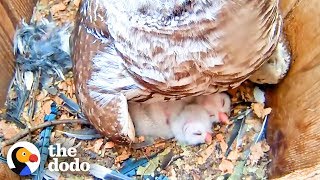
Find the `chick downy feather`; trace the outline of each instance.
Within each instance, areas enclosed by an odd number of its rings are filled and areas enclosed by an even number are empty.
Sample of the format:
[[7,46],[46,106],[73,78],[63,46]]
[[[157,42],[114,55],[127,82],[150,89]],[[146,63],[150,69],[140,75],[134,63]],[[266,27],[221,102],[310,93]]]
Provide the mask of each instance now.
[[160,137],[166,139],[172,138],[173,134],[171,131],[169,124],[170,119],[176,118],[183,108],[186,102],[182,100],[178,101],[170,102],[161,102],[149,104],[137,103],[133,102],[129,103],[129,111],[130,115],[135,127],[136,134],[140,136],[141,135],[156,137]]
[[212,124],[211,119],[208,113],[202,106],[194,104],[189,104],[191,105],[186,105],[180,114],[175,118],[171,119],[170,123],[170,127],[174,135],[178,142],[183,143],[190,145],[194,145],[202,143],[204,143],[207,135],[212,133]]
[[203,143],[205,142],[206,138],[212,131],[212,122],[219,122],[219,118],[218,113],[221,112],[228,114],[230,111],[231,101],[229,96],[225,93],[217,93],[212,95],[200,96],[193,98],[188,98],[181,100],[165,102],[149,103],[150,104],[143,103],[129,102],[129,112],[135,127],[136,133],[138,136],[142,135],[167,139],[174,137],[181,143],[192,145]]

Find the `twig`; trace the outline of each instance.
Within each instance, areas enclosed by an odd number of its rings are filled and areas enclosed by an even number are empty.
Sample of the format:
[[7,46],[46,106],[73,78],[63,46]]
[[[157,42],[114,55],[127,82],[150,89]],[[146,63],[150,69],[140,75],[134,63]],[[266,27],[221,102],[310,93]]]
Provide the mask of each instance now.
[[67,120],[63,120],[49,121],[45,122],[34,127],[33,127],[23,130],[17,134],[17,135],[10,139],[3,142],[1,143],[2,147],[4,147],[12,144],[16,142],[20,139],[27,135],[29,133],[36,131],[36,130],[44,128],[49,126],[53,126],[61,124],[68,124],[75,123],[86,124],[90,124],[89,121],[81,119],[75,119],[73,120],[69,119],[65,119]]

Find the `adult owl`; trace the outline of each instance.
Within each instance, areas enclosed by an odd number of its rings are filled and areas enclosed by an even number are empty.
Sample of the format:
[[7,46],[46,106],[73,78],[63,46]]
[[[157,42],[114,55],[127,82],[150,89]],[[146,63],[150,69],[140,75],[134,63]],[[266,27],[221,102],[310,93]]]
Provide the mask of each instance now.
[[[71,38],[72,55],[74,64],[74,75],[78,101],[84,113],[94,126],[104,135],[114,141],[121,143],[133,142],[135,136],[134,129],[128,110],[127,102],[132,101],[149,103],[157,101],[165,101],[181,99],[185,97],[213,93],[226,90],[237,86],[247,79],[265,63],[277,49],[284,49],[278,43],[281,36],[281,30],[282,20],[279,13],[278,0],[133,0],[83,0],[77,16],[77,22]],[[255,81],[264,81],[258,77]]]

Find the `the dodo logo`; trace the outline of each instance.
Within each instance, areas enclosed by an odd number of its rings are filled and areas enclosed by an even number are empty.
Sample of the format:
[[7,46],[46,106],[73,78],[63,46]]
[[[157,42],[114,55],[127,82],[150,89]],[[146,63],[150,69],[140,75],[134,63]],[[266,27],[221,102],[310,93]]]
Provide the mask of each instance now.
[[7,162],[10,169],[16,173],[22,176],[26,176],[31,174],[36,171],[39,166],[40,162],[40,155],[39,151],[36,146],[31,143],[27,142],[18,142],[13,145],[9,150],[7,156]]

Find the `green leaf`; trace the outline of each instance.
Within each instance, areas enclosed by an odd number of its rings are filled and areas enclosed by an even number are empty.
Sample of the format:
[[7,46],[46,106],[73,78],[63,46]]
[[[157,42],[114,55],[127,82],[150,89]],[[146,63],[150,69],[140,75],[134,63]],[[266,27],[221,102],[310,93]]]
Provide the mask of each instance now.
[[166,148],[163,152],[159,153],[156,157],[150,160],[145,167],[141,166],[137,169],[137,175],[149,175],[154,176],[154,174],[155,170],[159,167],[160,163],[169,152],[171,151],[170,148]]
[[237,180],[241,179],[242,175],[243,175],[243,171],[245,166],[245,161],[241,161],[234,167],[234,171],[233,174],[227,179],[230,180]]
[[158,156],[154,158],[149,161],[145,167],[141,166],[137,169],[137,175],[149,175],[154,176],[154,173],[158,166],[159,166],[160,162],[160,160]]

